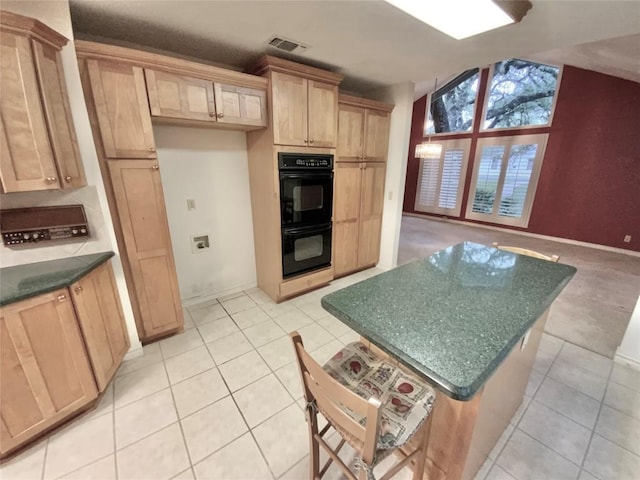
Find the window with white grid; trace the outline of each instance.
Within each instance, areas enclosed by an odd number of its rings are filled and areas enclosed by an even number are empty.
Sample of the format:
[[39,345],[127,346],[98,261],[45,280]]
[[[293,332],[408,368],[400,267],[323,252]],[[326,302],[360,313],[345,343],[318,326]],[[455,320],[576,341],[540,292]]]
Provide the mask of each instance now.
[[415,210],[423,212],[455,216],[460,216],[461,202],[469,155],[471,139],[456,139],[436,142],[443,145],[441,156],[437,159],[420,159],[419,173],[417,183]]
[[466,218],[514,226],[527,227],[547,141],[548,134],[538,135],[523,135],[503,137],[482,138],[478,140],[472,178],[467,205]]

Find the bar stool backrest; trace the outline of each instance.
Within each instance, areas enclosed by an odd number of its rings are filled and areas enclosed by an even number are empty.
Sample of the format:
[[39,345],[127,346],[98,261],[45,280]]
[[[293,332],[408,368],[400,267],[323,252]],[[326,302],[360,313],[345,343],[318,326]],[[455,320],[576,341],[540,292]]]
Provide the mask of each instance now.
[[528,249],[518,247],[499,245],[498,242],[493,242],[492,246],[497,249],[502,250],[533,257],[549,261],[556,263],[560,260],[558,255],[546,255],[536,251]]

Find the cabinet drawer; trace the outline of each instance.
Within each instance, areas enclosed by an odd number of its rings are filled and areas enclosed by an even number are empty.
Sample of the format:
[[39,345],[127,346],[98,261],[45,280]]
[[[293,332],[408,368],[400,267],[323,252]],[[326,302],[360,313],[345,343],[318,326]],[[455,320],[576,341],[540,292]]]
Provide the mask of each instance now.
[[301,293],[307,290],[309,290],[321,285],[329,283],[334,277],[334,268],[332,267],[326,269],[283,282],[280,285],[280,294],[279,299],[281,299]]

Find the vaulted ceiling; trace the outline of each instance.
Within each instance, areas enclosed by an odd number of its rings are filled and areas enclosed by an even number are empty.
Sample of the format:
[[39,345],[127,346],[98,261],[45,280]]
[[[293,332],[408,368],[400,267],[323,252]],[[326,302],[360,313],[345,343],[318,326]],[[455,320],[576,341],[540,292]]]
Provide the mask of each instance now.
[[[346,76],[344,86],[349,90],[361,92],[377,87],[408,81],[416,82],[416,90],[423,89],[437,76],[442,78],[471,67],[485,65],[510,57],[532,57],[543,52],[553,51],[536,59],[572,64],[572,58],[581,61],[581,66],[640,81],[640,2],[609,0],[532,0],[533,6],[522,22],[462,40],[455,40],[420,22],[383,1],[323,1],[315,0],[293,1],[160,1],[70,0],[72,19],[77,36],[85,38],[105,38],[120,42],[147,46],[242,69],[265,52],[341,72]],[[275,34],[304,43],[310,47],[303,55],[290,55],[267,46],[266,42]],[[609,41],[604,48],[574,46],[631,35],[626,41]]]

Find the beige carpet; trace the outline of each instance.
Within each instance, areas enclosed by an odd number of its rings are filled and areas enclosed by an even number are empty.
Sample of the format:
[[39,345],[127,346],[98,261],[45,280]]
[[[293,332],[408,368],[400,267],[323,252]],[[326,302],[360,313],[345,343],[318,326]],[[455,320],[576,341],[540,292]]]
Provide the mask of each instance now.
[[470,241],[489,245],[493,242],[529,248],[545,253],[559,255],[561,263],[569,264],[577,267],[577,273],[553,304],[546,327],[547,332],[564,340],[612,358],[622,339],[640,292],[640,257],[534,238],[526,236],[481,228],[471,225],[464,225],[407,216],[403,216],[398,259],[398,264],[403,264],[429,255],[438,250],[463,241]]

